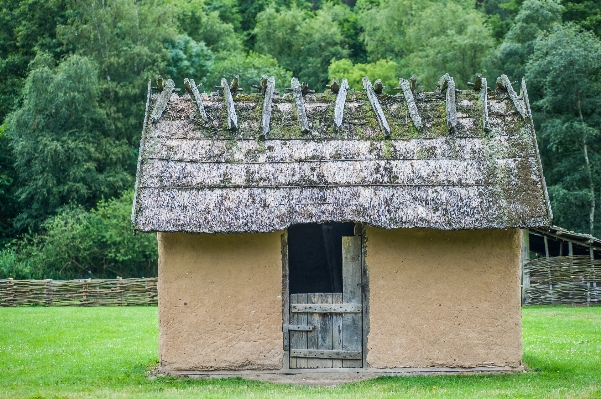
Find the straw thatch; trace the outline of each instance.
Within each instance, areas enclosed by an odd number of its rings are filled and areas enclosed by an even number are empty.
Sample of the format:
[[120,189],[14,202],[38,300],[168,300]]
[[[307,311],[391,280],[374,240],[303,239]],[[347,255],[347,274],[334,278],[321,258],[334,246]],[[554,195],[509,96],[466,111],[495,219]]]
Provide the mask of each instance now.
[[[526,96],[518,96],[508,84],[505,89],[487,90],[486,84],[479,90],[456,91],[453,79],[445,75],[448,83],[434,93],[413,93],[406,87],[397,95],[377,94],[369,81],[364,81],[365,91],[346,90],[345,80],[339,93],[308,94],[293,80],[293,93],[265,97],[260,94],[229,94],[227,83],[220,94],[199,94],[195,86],[179,94],[169,85],[161,92],[149,94],[138,169],[132,220],[136,229],[142,231],[177,231],[219,233],[276,231],[292,224],[331,221],[354,221],[385,228],[422,227],[442,229],[521,228],[549,226],[552,218]],[[268,89],[261,92],[273,93],[273,83],[270,77]]]

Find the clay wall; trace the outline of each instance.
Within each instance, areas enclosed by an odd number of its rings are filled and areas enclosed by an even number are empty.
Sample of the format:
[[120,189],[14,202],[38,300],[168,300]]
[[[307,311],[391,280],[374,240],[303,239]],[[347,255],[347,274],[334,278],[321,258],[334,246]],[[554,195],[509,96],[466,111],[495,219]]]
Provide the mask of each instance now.
[[520,366],[522,354],[520,292],[519,275],[521,231],[517,229],[504,230],[444,231],[429,229],[403,229],[387,230],[367,227],[366,259],[370,288],[369,297],[370,325],[367,360],[370,367],[381,368],[406,367],[469,367],[486,365],[507,366]]
[[283,357],[282,336],[282,278],[281,231],[267,234],[235,234],[225,235],[166,233],[158,233],[159,251],[159,353],[161,368],[165,370],[219,370],[252,369],[281,369]]

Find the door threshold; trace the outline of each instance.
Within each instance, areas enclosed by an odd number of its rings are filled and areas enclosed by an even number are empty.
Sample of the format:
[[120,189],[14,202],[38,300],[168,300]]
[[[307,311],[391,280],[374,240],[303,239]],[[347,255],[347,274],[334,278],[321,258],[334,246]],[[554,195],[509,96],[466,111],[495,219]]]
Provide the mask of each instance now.
[[264,370],[219,370],[205,371],[191,370],[187,371],[161,370],[153,376],[164,376],[164,375],[206,379],[239,377],[250,380],[258,380],[277,383],[283,383],[305,385],[335,385],[386,376],[414,376],[474,374],[493,374],[516,373],[525,371],[523,366],[516,367],[502,366],[492,366],[488,367],[430,367],[414,368],[410,367],[385,369],[365,368],[300,369]]

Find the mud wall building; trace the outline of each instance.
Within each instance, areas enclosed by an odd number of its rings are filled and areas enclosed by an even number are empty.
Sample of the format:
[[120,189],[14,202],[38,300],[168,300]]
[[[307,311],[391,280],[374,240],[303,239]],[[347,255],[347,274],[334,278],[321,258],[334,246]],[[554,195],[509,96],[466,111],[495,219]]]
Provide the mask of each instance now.
[[186,92],[176,93],[173,81],[167,81],[162,91],[149,91],[145,125],[141,145],[132,220],[136,230],[159,232],[159,349],[162,370],[210,370],[336,368],[461,367],[521,367],[520,264],[522,229],[549,226],[552,219],[524,83],[519,97],[503,75],[496,90],[488,90],[485,78],[477,81],[474,90],[457,91],[451,77],[444,75],[433,93],[417,93],[409,82],[400,79],[400,95],[386,95],[364,78],[364,91],[350,91],[345,80],[325,93],[312,94],[294,78],[291,93],[275,95],[273,78],[262,78],[257,94],[243,95],[232,92],[224,78],[220,93],[200,94],[193,80],[185,80]]

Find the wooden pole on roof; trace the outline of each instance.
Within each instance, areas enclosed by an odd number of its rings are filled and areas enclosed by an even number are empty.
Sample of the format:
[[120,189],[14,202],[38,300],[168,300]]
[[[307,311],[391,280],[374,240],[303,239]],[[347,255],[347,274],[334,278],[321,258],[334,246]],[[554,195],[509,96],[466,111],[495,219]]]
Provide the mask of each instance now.
[[367,96],[371,104],[377,119],[386,137],[390,137],[391,130],[385,116],[383,112],[376,94],[368,77],[363,77],[362,82],[363,82],[363,86],[367,93]]
[[228,117],[228,129],[233,130],[238,130],[238,124],[237,117],[233,100],[233,97],[229,86],[226,79],[222,77],[221,85],[226,104]]
[[293,94],[293,97],[295,101],[300,128],[303,133],[308,133],[311,131],[306,114],[305,105],[302,92],[302,88],[300,83],[296,77],[291,80],[291,86]]
[[259,137],[260,140],[265,140],[268,136],[270,129],[270,122],[271,118],[273,97],[275,88],[275,79],[273,76],[266,79],[266,85],[264,95],[264,100],[262,112],[262,131]]
[[334,113],[334,123],[336,129],[340,129],[342,125],[343,120],[344,108],[346,100],[347,91],[349,87],[347,79],[343,79],[342,82],[338,88],[337,98],[336,99]]

